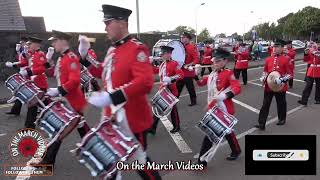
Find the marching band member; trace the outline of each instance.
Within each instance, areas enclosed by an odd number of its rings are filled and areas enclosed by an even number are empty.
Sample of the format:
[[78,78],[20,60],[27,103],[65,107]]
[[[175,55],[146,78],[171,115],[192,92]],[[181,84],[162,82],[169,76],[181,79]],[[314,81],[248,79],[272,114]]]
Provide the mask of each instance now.
[[290,40],[286,42],[286,47],[287,49],[285,50],[285,54],[290,57],[290,68],[292,72],[292,76],[293,75],[288,82],[289,86],[289,88],[292,88],[293,86],[294,71],[295,65],[295,59],[296,53],[295,49],[292,48],[292,41]]
[[[212,61],[211,60],[213,52],[213,50],[210,46],[210,42],[211,41],[207,40],[205,42],[204,55],[203,53],[202,64],[205,65],[212,65]],[[201,71],[201,76],[203,76],[205,71],[205,67],[203,67]],[[207,67],[209,71],[209,75],[212,71],[212,68],[211,67]]]
[[313,44],[313,49],[306,54],[305,53],[304,60],[304,61],[309,62],[307,63],[311,65],[307,68],[306,83],[306,85],[303,91],[301,100],[300,100],[297,102],[303,105],[307,105],[308,99],[311,93],[313,85],[314,80],[316,84],[315,97],[315,104],[320,104],[320,51],[318,51],[317,46],[314,46]]
[[[151,160],[146,156],[147,142],[147,134],[151,127],[153,122],[151,108],[147,96],[150,92],[154,83],[153,70],[149,60],[149,52],[147,46],[131,36],[128,31],[128,19],[132,11],[124,8],[108,5],[102,5],[104,16],[105,29],[108,37],[113,43],[113,47],[109,49],[108,53],[104,61],[103,68],[99,67],[95,69],[97,75],[101,76],[104,83],[104,90],[100,92],[94,92],[87,101],[94,106],[104,108],[104,116],[107,117],[114,115],[118,121],[122,120],[121,128],[136,138],[142,146],[136,152],[140,152],[135,155],[141,165]],[[161,177],[157,171],[144,169],[138,171],[139,175],[144,179],[161,179]]]
[[[279,121],[276,125],[284,125],[286,121],[287,106],[286,99],[286,92],[288,88],[286,83],[292,76],[292,72],[290,68],[290,61],[289,57],[282,55],[284,44],[285,46],[285,41],[281,40],[276,40],[273,47],[273,56],[266,58],[265,62],[264,71],[262,76],[260,79],[262,83],[263,81],[265,85],[264,92],[264,97],[263,104],[260,111],[258,120],[259,124],[254,126],[261,130],[265,130],[265,126],[273,96],[275,96],[277,104],[278,117]],[[266,82],[267,76],[274,71],[279,72],[281,76],[275,79],[274,83],[278,85],[284,85],[280,92],[276,92],[272,91]]]
[[237,57],[236,60],[234,70],[234,74],[236,79],[239,79],[240,73],[242,73],[243,84],[246,85],[247,83],[247,74],[249,55],[249,50],[245,47],[246,45],[245,43],[241,43],[239,48],[238,49],[236,56]]
[[[208,110],[215,106],[219,106],[226,112],[232,115],[235,113],[234,106],[232,100],[233,97],[241,92],[241,87],[239,81],[234,77],[234,73],[230,70],[225,67],[228,61],[227,59],[230,55],[230,53],[220,48],[215,51],[215,56],[213,57],[214,71],[209,74],[211,75],[206,76],[200,80],[196,77],[198,86],[202,86],[207,85],[208,87]],[[238,142],[233,131],[225,136],[230,146],[232,153],[225,159],[230,160],[235,160],[240,156],[241,150]],[[212,143],[206,135],[203,141],[201,148],[199,157],[198,159],[198,163],[207,166],[207,162],[201,162],[200,157],[208,151],[212,147]]]
[[[28,38],[26,37],[21,37],[19,43],[20,44],[16,44],[16,49],[18,62],[13,63],[11,62],[6,62],[6,66],[11,68],[12,67],[18,67],[22,68],[26,66],[27,66],[27,62],[23,62],[25,61],[22,54],[27,52],[26,43],[28,40]],[[22,105],[22,104],[17,98],[14,102],[14,104],[11,109],[10,111],[6,112],[6,114],[11,115],[19,116],[21,111]],[[12,100],[7,101],[10,103],[11,101]]]
[[195,74],[194,68],[192,66],[196,64],[199,64],[199,57],[196,46],[190,43],[190,41],[192,38],[191,34],[184,32],[181,37],[181,42],[183,43],[186,50],[186,57],[184,65],[181,70],[184,72],[184,78],[181,80],[177,81],[178,95],[179,97],[183,89],[184,85],[186,85],[190,98],[191,104],[190,102],[189,106],[193,106],[197,104],[196,99],[196,93],[193,81]]
[[305,82],[307,78],[308,69],[312,63],[312,59],[311,61],[309,57],[308,59],[309,53],[313,53],[311,52],[319,50],[318,49],[318,47],[316,43],[312,42],[311,42],[307,44],[307,48],[304,51],[304,57],[303,61],[307,63],[307,67],[304,80]]
[[[80,65],[78,56],[69,49],[69,42],[72,36],[66,33],[61,32],[53,30],[53,36],[48,39],[52,44],[54,48],[55,52],[59,53],[60,56],[55,67],[55,76],[57,80],[58,88],[49,88],[46,94],[52,97],[56,97],[58,96],[63,97],[67,100],[69,104],[78,114],[83,115],[83,112],[86,105],[86,101],[83,93],[80,88]],[[48,147],[47,151],[45,156],[39,164],[49,164],[54,166],[56,156],[59,150],[62,140],[57,140]],[[84,122],[86,121],[81,121],[78,126],[78,131],[81,138],[90,130],[89,126]],[[52,171],[51,167],[47,166],[47,171]]]
[[[173,47],[167,46],[161,46],[161,53],[162,51],[161,57],[164,61],[160,66],[159,68],[155,68],[155,73],[159,73],[160,81],[161,82],[160,87],[161,88],[165,86],[171,91],[173,95],[178,96],[178,90],[177,92],[176,82],[177,80],[181,80],[183,77],[183,71],[179,68],[179,64],[176,61],[172,60],[171,54],[174,49]],[[178,112],[177,107],[178,106],[174,105],[171,112],[171,120],[173,127],[173,129],[169,131],[172,133],[178,132],[180,129],[180,121]],[[150,133],[154,134],[156,133],[156,129],[159,121],[159,118],[154,115],[153,117],[154,121],[153,125],[150,131]]]
[[[33,81],[34,81],[35,85],[45,92],[47,91],[48,85],[47,78],[45,74],[45,64],[47,61],[45,55],[45,53],[40,50],[42,39],[40,39],[36,37],[29,37],[28,46],[29,53],[23,57],[21,58],[25,58],[24,62],[28,62],[28,67],[24,68],[26,69],[21,69],[19,73],[24,77]],[[25,125],[26,128],[35,128],[35,124],[34,123],[36,120],[38,107],[36,106],[32,106],[34,107],[29,107],[28,110]]]

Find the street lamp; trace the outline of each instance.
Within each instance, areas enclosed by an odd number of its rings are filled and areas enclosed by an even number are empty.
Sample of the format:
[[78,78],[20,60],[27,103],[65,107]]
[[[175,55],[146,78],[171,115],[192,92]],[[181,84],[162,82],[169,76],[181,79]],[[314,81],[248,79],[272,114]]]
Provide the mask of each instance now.
[[136,0],[136,4],[137,16],[137,38],[140,39],[140,29],[139,14],[139,0]]
[[197,43],[197,35],[198,37],[197,32],[198,32],[197,29],[197,21],[198,9],[199,7],[205,5],[205,3],[201,3],[200,5],[196,7],[195,16],[196,30],[196,45]]

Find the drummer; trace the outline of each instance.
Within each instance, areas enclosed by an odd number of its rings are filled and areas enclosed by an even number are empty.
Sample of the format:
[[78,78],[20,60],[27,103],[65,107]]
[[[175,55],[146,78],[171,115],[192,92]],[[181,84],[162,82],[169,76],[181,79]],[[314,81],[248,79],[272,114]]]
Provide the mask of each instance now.
[[[52,44],[56,52],[60,54],[60,57],[57,62],[55,74],[57,81],[58,86],[55,88],[48,88],[47,95],[54,97],[60,96],[65,98],[69,104],[78,114],[83,115],[83,112],[86,105],[86,101],[84,96],[80,88],[80,65],[79,61],[78,56],[69,49],[69,41],[71,40],[72,36],[69,34],[58,31],[53,30],[53,36],[48,39]],[[48,147],[46,154],[42,161],[38,164],[47,164],[52,166],[46,166],[48,171],[52,171],[53,166],[55,162],[55,159],[59,149],[62,142],[61,140],[56,141]],[[84,120],[79,123],[78,127],[78,131],[81,137],[85,136],[85,135],[90,129]]]
[[[179,68],[179,65],[177,61],[172,60],[172,52],[175,48],[168,46],[161,46],[161,58],[165,61],[159,66],[161,67],[154,67],[155,73],[159,73],[160,80],[161,84],[160,85],[160,89],[164,87],[166,87],[170,90],[173,95],[178,96],[178,91],[176,85],[176,81],[179,80],[183,79],[183,75],[184,75],[183,71]],[[173,127],[173,129],[169,132],[174,133],[179,132],[180,128],[180,123],[178,111],[176,105],[174,105],[171,112],[171,120]],[[153,125],[150,131],[151,134],[155,134],[156,132],[157,125],[159,121],[158,117],[154,115],[153,117],[154,121]]]
[[[221,48],[218,48],[215,53],[214,57],[212,58],[214,66],[214,71],[207,76],[204,76],[201,80],[196,75],[197,84],[200,86],[208,85],[208,103],[207,108],[210,109],[215,106],[219,106],[221,108],[226,112],[232,115],[235,113],[234,106],[232,100],[233,97],[241,92],[241,87],[239,81],[235,78],[232,70],[225,68],[226,65],[230,56],[230,53],[226,51]],[[231,132],[231,133],[225,136],[229,144],[231,149],[231,154],[225,159],[230,160],[236,160],[239,156],[241,152],[241,149],[234,133],[235,132]],[[212,143],[206,135],[203,141],[201,148],[200,153],[198,160],[198,163],[207,166],[207,162],[200,161],[200,157],[208,151],[211,147]],[[201,69],[197,68],[197,72]]]
[[[290,58],[282,53],[283,52],[283,48],[286,43],[284,40],[279,39],[274,43],[273,50],[273,55],[267,58],[266,58],[265,62],[264,71],[260,80],[265,84],[263,105],[262,106],[259,114],[258,125],[254,125],[261,130],[265,130],[265,126],[273,96],[275,96],[277,104],[278,117],[278,121],[277,125],[284,125],[286,121],[287,106],[286,99],[286,92],[288,89],[287,81],[292,77],[292,71],[289,64],[290,62]],[[274,71],[279,72],[281,77],[275,78],[274,82],[270,82],[266,83],[267,76]],[[284,87],[278,92],[274,92],[276,91],[269,86],[275,86],[273,85],[280,86]]]

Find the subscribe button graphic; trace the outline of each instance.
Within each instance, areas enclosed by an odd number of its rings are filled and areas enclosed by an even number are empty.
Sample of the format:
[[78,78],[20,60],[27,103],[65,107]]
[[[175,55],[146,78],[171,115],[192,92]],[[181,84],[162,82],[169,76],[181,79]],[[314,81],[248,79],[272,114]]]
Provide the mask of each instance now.
[[256,161],[307,161],[309,158],[309,151],[307,150],[253,150],[253,160]]

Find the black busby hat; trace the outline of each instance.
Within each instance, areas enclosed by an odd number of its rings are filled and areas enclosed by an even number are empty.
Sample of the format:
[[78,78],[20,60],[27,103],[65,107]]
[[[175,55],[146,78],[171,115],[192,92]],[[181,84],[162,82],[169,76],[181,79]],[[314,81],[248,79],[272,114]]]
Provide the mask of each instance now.
[[162,52],[171,52],[175,49],[173,47],[167,46],[160,46]]
[[183,37],[187,37],[188,39],[192,39],[192,35],[191,34],[187,32],[182,32],[184,33],[180,36]]
[[240,46],[246,46],[248,44],[244,43],[240,43]]
[[108,21],[114,19],[123,20],[127,20],[130,15],[131,15],[132,11],[128,9],[115,6],[109,5],[102,5],[102,10],[104,14],[104,18],[103,21]]
[[216,49],[213,55],[215,58],[214,59],[218,60],[222,58],[225,59],[225,58],[229,58],[230,54],[231,53],[222,48],[217,48],[219,49]]
[[35,43],[41,43],[43,40],[37,37],[29,37],[28,40],[28,42]]
[[285,41],[281,39],[276,39],[274,43],[274,46],[282,46],[282,48],[285,44],[286,46],[286,41]]
[[49,41],[58,39],[65,40],[69,41],[72,37],[72,35],[68,33],[60,32],[61,31],[52,30],[52,37],[51,37],[48,39]]

